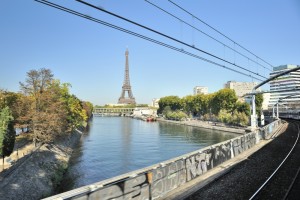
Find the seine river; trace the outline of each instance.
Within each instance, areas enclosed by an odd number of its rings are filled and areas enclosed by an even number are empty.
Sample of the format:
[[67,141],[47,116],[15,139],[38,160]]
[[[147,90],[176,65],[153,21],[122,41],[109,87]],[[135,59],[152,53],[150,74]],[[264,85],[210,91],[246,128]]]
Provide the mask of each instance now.
[[140,120],[124,117],[94,117],[90,123],[90,127],[88,132],[81,140],[74,152],[70,161],[70,167],[66,175],[60,192],[66,191],[74,188],[93,183],[154,164],[176,157],[181,155],[237,136],[236,134],[222,132],[160,122],[145,122]]

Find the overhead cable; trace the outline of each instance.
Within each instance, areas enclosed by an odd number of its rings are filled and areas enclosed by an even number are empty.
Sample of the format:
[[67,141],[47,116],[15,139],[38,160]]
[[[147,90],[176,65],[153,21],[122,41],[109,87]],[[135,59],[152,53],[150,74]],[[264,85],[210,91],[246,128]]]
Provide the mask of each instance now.
[[175,18],[181,22],[182,22],[188,26],[196,30],[206,36],[219,43],[233,51],[237,53],[245,58],[246,58],[256,64],[270,71],[273,71],[268,68],[254,60],[238,51],[233,48],[229,46],[217,39],[208,34],[194,26],[180,18],[171,13],[155,4],[147,0],[145,0],[146,2],[160,10],[173,17],[174,18]]
[[106,13],[113,16],[128,22],[145,29],[155,33],[159,35],[167,38],[174,41],[189,47],[208,55],[212,57],[217,59],[234,66],[239,68],[256,75],[257,76],[259,76],[265,79],[267,79],[267,78],[246,68],[229,61],[212,54],[208,52],[198,48],[192,45],[186,43],[182,41],[170,36],[160,32],[148,27],[133,21],[121,16],[106,10],[102,8],[96,6],[87,2],[80,0],[74,0],[81,3],[98,10]]
[[218,33],[232,42],[237,45],[241,48],[243,49],[257,58],[267,64],[273,68],[273,65],[269,63],[255,54],[251,52],[251,51],[247,49],[230,38],[224,34],[219,31],[215,28],[205,22],[197,17],[198,16],[193,15],[193,14],[177,4],[170,0],[167,0],[171,3],[180,9],[196,19],[204,24]]
[[173,50],[190,56],[201,60],[212,64],[229,70],[240,74],[261,81],[263,81],[260,79],[252,76],[252,75],[244,73],[226,66],[215,62],[211,60],[207,59],[195,54],[189,52],[171,45],[164,43],[154,39],[148,37],[129,30],[109,23],[90,16],[84,14],[70,9],[51,2],[44,0],[35,0],[35,1],[46,5],[69,13],[86,19],[95,22],[109,27],[126,33],[140,38],[151,42],[165,47]]

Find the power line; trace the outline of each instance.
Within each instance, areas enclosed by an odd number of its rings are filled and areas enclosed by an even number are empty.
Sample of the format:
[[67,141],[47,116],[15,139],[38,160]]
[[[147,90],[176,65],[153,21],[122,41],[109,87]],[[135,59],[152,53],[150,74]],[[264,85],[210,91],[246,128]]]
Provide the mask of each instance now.
[[174,18],[175,18],[181,22],[182,22],[192,28],[196,30],[204,35],[221,44],[233,51],[246,58],[254,63],[259,65],[264,68],[270,71],[273,71],[268,68],[267,68],[261,64],[252,59],[236,50],[229,46],[217,39],[208,34],[194,26],[183,20],[171,13],[155,4],[147,0],[145,0],[146,2],[160,10],[173,17]]
[[165,47],[173,50],[190,56],[199,59],[217,66],[221,67],[248,77],[253,78],[257,80],[262,81],[261,79],[251,76],[253,75],[243,73],[243,72],[238,71],[226,66],[207,59],[197,55],[184,50],[165,43],[159,41],[148,37],[118,26],[109,23],[95,18],[76,11],[70,9],[51,2],[44,0],[35,0],[35,1],[46,5],[60,10],[69,13],[86,19],[92,21],[109,27],[126,33],[140,38],[151,42]]
[[177,4],[170,0],[167,0],[171,3],[188,14],[197,19],[197,20],[201,22],[218,33],[232,42],[237,45],[241,48],[243,49],[254,56],[259,59],[273,68],[273,65],[272,65],[255,54],[251,52],[251,51],[247,49],[230,38],[216,29],[194,15],[188,11]]
[[96,6],[87,2],[80,0],[76,0],[76,1],[81,3],[98,10],[106,13],[113,16],[128,22],[145,29],[155,33],[159,35],[167,38],[174,41],[189,47],[208,55],[224,62],[239,68],[256,75],[261,77],[267,79],[267,78],[259,74],[245,68],[241,66],[224,59],[212,54],[208,52],[198,48],[192,45],[186,43],[182,41],[170,36],[160,32],[148,27],[133,21],[121,16],[106,10],[102,8]]

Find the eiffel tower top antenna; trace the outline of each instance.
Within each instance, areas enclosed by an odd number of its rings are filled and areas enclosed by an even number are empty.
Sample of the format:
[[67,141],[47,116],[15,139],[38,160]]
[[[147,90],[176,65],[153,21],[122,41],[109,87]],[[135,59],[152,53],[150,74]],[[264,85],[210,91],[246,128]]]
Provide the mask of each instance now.
[[[118,101],[118,104],[136,104],[135,99],[133,96],[130,84],[129,71],[129,61],[128,57],[129,55],[128,47],[125,52],[126,61],[125,66],[125,70],[124,81],[123,83],[121,95]],[[125,97],[125,93],[127,92],[128,94],[128,98]]]

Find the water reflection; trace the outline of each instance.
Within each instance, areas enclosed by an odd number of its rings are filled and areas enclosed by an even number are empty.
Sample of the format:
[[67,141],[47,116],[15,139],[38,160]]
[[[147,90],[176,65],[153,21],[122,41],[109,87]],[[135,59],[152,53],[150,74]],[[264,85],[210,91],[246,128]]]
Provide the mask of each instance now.
[[121,139],[122,143],[121,144],[122,152],[121,161],[121,165],[124,166],[124,170],[129,170],[129,166],[131,166],[131,153],[132,155],[131,148],[131,143],[132,125],[132,121],[128,118],[124,118],[126,119],[122,120],[122,126],[120,126],[124,129],[119,131],[124,133],[122,134],[121,135]]

